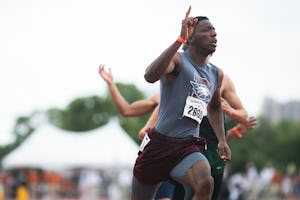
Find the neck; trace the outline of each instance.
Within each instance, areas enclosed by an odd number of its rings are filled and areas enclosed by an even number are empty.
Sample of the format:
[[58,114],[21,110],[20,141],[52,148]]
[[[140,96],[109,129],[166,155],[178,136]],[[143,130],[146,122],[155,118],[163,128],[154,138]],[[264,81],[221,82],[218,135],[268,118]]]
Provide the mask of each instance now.
[[190,54],[193,59],[198,65],[203,66],[207,64],[208,63],[211,56],[211,54],[210,54],[199,52],[200,51],[193,48],[190,48],[188,49]]

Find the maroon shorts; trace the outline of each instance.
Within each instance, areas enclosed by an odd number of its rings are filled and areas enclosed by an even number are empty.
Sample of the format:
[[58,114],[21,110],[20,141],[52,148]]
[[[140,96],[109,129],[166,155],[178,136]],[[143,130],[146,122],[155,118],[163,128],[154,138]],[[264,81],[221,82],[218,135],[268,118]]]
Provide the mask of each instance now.
[[133,173],[136,178],[142,183],[146,185],[154,185],[162,181],[170,179],[169,175],[172,169],[186,156],[194,152],[199,152],[203,153],[205,149],[206,140],[203,138],[194,138],[196,137],[188,138],[177,138],[167,137],[154,130],[148,134],[150,141],[145,147],[143,151],[138,153],[139,154],[136,160]]

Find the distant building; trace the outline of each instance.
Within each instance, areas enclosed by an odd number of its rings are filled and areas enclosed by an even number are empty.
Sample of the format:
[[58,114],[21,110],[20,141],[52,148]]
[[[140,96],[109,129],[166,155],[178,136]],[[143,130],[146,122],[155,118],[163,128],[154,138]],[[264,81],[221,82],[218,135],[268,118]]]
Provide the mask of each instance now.
[[264,101],[262,109],[262,115],[269,118],[271,121],[275,123],[284,120],[289,120],[297,122],[300,122],[300,101],[292,101],[285,103],[279,103],[274,100],[270,98],[266,98]]

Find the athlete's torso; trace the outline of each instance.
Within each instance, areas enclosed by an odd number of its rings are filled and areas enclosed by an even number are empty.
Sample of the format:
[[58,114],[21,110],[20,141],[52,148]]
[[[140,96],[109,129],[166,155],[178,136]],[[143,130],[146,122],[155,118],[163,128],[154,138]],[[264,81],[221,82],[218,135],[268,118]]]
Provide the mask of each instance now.
[[171,83],[167,83],[163,81],[160,81],[160,88],[161,92],[159,112],[158,120],[156,126],[157,131],[164,135],[171,137],[183,138],[190,137],[199,137],[199,123],[192,119],[183,115],[184,108],[188,97],[191,96],[208,104],[212,97],[218,85],[218,68],[210,63],[209,63],[204,66],[200,66],[194,63],[187,49],[187,51],[179,53],[182,60],[182,68],[175,80]]

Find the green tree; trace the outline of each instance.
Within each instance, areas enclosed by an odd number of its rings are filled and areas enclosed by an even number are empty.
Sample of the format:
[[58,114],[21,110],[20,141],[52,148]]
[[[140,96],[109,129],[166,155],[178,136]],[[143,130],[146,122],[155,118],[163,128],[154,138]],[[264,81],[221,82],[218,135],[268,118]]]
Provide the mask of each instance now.
[[[66,130],[80,132],[94,129],[102,126],[108,122],[110,117],[118,116],[121,126],[138,144],[139,142],[137,135],[138,132],[143,126],[146,122],[150,114],[146,116],[140,117],[130,117],[124,118],[120,116],[118,111],[113,102],[109,91],[106,91],[104,97],[95,96],[83,97],[78,98],[69,103],[67,107],[62,109],[54,108],[48,109],[47,114],[50,122],[55,125],[61,128]],[[135,85],[131,84],[115,83],[124,97],[129,103],[145,98],[145,96]]]
[[230,161],[231,171],[233,172],[240,171],[244,171],[247,164],[250,161],[254,163],[258,169],[270,164],[276,168],[284,171],[286,166],[290,163],[294,163],[298,166],[300,166],[300,159],[297,155],[298,150],[300,142],[300,124],[288,121],[284,121],[277,124],[272,124],[267,118],[260,117],[258,120],[258,126],[254,129],[245,134],[242,139],[235,139],[229,142],[232,152],[232,161]]
[[69,103],[69,105],[64,109],[51,108],[47,111],[48,117],[50,122],[59,127],[66,130],[78,132],[90,130],[100,127],[108,122],[111,115],[111,105],[106,99],[96,96],[92,96],[88,97],[84,97],[78,98]]
[[300,158],[298,152],[299,152],[300,136],[300,127],[299,123],[288,121],[285,120],[275,125],[276,135],[277,145],[273,152],[273,155],[275,155],[276,161],[280,160],[279,164],[278,162],[278,167],[282,169],[286,169],[285,168],[288,164],[292,162],[298,166],[300,167]]
[[20,146],[35,130],[36,126],[38,126],[38,125],[33,119],[37,114],[36,112],[28,116],[21,116],[17,118],[12,133],[14,137],[15,138],[13,142],[0,146],[0,156],[1,170],[2,168],[2,160],[11,152]]

